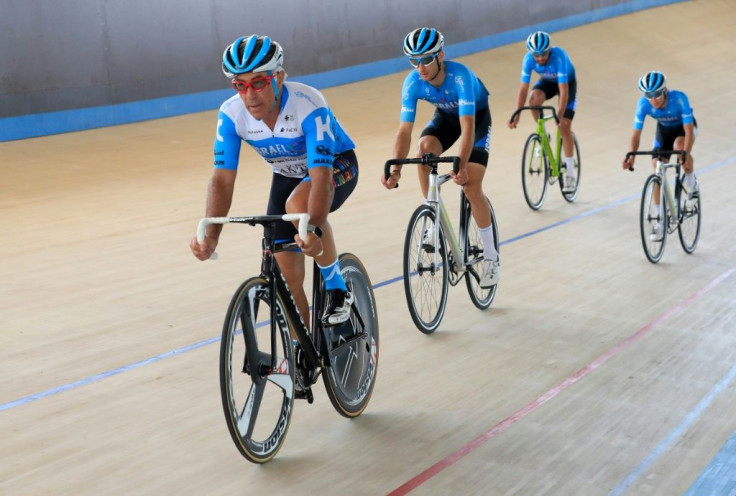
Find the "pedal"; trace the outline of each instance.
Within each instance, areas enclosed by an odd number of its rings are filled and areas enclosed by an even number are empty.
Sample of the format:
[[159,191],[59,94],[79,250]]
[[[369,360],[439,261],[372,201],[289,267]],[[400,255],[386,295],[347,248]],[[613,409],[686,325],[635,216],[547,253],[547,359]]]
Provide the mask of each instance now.
[[313,394],[311,390],[311,386],[310,388],[302,389],[296,389],[295,387],[295,399],[306,399],[310,405],[311,404],[312,404],[314,400]]

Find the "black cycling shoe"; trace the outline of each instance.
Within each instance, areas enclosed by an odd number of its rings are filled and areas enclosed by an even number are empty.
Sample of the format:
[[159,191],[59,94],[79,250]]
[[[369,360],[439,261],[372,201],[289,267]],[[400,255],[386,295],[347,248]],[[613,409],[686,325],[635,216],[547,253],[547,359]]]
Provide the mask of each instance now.
[[322,318],[322,324],[328,326],[339,324],[347,321],[350,315],[351,308],[354,298],[351,292],[338,289],[326,291],[327,301],[325,312]]

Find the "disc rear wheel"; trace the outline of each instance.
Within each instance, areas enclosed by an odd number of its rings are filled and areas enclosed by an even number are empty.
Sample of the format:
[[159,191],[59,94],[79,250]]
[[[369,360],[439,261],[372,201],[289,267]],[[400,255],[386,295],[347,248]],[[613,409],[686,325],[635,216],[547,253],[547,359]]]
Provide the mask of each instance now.
[[371,283],[367,273],[361,262],[355,255],[347,253],[339,256],[341,271],[346,283],[354,295],[354,303],[349,320],[345,323],[324,328],[325,340],[329,362],[322,375],[328,396],[336,411],[346,417],[352,418],[361,414],[369,402],[375,383],[379,352],[379,329],[376,305]]

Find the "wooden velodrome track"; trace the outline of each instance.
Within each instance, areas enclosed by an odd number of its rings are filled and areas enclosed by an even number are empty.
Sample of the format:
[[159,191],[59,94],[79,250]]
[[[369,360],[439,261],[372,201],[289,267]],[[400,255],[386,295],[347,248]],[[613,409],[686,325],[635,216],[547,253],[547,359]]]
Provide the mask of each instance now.
[[[450,290],[448,311],[438,332],[428,337],[416,330],[407,312],[401,283],[403,238],[408,218],[420,199],[415,174],[404,174],[402,188],[389,192],[378,184],[382,164],[392,153],[403,73],[324,91],[330,104],[358,145],[362,177],[354,195],[332,219],[340,249],[360,255],[376,288],[381,330],[378,383],[364,415],[351,421],[337,415],[319,386],[313,406],[298,401],[286,442],[274,461],[260,467],[243,460],[231,442],[221,411],[218,377],[219,332],[229,298],[242,279],[258,272],[259,230],[238,226],[225,229],[216,262],[198,263],[187,246],[203,211],[216,115],[214,111],[130,125],[0,144],[2,170],[0,272],[0,405],[0,494],[389,494],[517,494],[522,495],[683,494],[736,431],[736,259],[733,190],[736,179],[736,117],[730,106],[733,92],[736,3],[726,0],[700,0],[654,9],[552,34],[554,43],[569,51],[579,77],[579,109],[574,124],[584,158],[580,198],[573,204],[564,203],[555,185],[541,211],[532,212],[523,200],[519,176],[520,151],[533,123],[527,116],[515,132],[504,126],[515,104],[523,46],[519,43],[462,58],[489,87],[494,121],[491,161],[484,183],[498,216],[502,242],[502,279],[493,305],[486,313],[474,309],[462,284]],[[621,160],[628,147],[639,76],[652,68],[666,72],[670,87],[688,92],[701,131],[694,150],[704,204],[704,222],[697,252],[686,256],[673,236],[659,265],[651,265],[642,253],[638,229],[639,192],[651,168],[641,159],[635,173],[621,171]],[[244,153],[232,215],[264,212],[270,171],[249,150]],[[642,148],[650,145],[655,122],[647,120]],[[449,209],[456,213],[458,193],[448,184]],[[414,138],[430,111],[423,103]]]

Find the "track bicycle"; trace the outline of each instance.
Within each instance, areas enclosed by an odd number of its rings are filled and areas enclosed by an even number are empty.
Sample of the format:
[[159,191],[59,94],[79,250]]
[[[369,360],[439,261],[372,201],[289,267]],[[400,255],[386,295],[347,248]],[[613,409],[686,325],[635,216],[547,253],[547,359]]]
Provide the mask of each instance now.
[[[525,106],[515,110],[510,119],[510,123],[524,110],[535,110],[539,111],[536,131],[529,135],[525,143],[521,166],[521,176],[524,195],[528,206],[533,210],[538,210],[543,204],[546,197],[548,184],[552,185],[559,180],[559,185],[563,198],[568,202],[573,202],[577,197],[580,183],[581,163],[579,147],[577,139],[573,132],[573,155],[575,166],[575,185],[574,190],[565,193],[561,173],[564,162],[561,155],[562,151],[562,138],[559,128],[557,128],[553,151],[550,136],[545,127],[546,121],[554,119],[556,123],[560,123],[554,106]],[[544,110],[550,110],[552,115],[545,115]]]
[[[640,231],[643,249],[648,260],[652,263],[657,263],[663,257],[667,236],[677,230],[682,248],[689,255],[695,251],[699,239],[702,211],[699,191],[690,200],[683,186],[684,170],[681,175],[681,163],[663,163],[662,156],[678,155],[683,163],[686,157],[686,152],[682,150],[663,151],[659,150],[627,152],[626,161],[633,155],[648,155],[656,159],[656,170],[646,180],[642,194],[640,212]],[[675,169],[674,190],[667,176],[668,169]],[[661,227],[661,238],[654,228],[658,222]],[[656,206],[661,206],[658,214]]]
[[[438,175],[438,163],[452,163],[454,172],[458,173],[459,157],[440,157],[425,153],[421,158],[391,159],[385,163],[384,174],[388,179],[391,165],[419,164],[430,168],[428,197],[427,202],[416,209],[410,219],[404,243],[403,277],[406,300],[412,320],[421,332],[429,334],[437,329],[444,315],[447,303],[448,283],[454,287],[464,278],[472,302],[478,309],[488,309],[496,293],[497,285],[487,288],[481,288],[480,284],[483,262],[483,247],[479,230],[473,218],[469,201],[461,189],[459,228],[457,233],[451,222],[450,217],[440,195],[440,186],[451,179],[450,173]],[[499,250],[499,239],[496,218],[490,201],[486,198],[491,215],[495,249]],[[429,242],[424,242],[428,232]]]
[[197,236],[201,243],[204,238],[207,225],[233,223],[263,226],[261,274],[243,281],[231,299],[223,327],[219,362],[222,404],[228,428],[236,447],[245,458],[254,463],[265,463],[272,459],[282,446],[291,420],[294,399],[305,399],[311,404],[314,398],[311,388],[321,374],[330,402],[340,415],[350,418],[359,416],[367,406],[375,384],[379,351],[379,332],[376,305],[371,283],[365,268],[355,254],[345,253],[339,256],[341,271],[349,290],[355,294],[349,320],[334,326],[323,325],[321,321],[325,303],[325,286],[318,268],[314,262],[311,326],[305,325],[273,254],[297,246],[294,242],[274,242],[274,227],[279,220],[298,221],[301,239],[306,239],[309,214],[287,214],[244,217],[213,217],[200,220]]

